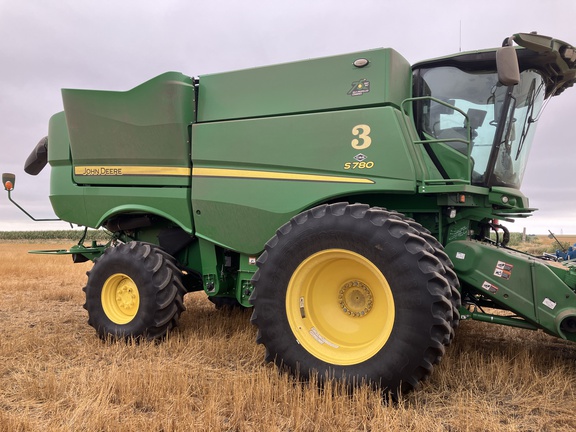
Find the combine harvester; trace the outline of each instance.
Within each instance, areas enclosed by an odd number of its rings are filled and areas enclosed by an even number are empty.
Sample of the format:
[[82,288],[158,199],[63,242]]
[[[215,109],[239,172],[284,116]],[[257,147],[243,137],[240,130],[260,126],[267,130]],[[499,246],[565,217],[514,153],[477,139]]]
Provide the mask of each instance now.
[[[576,341],[576,270],[506,248],[508,231],[496,221],[529,216],[533,211],[520,189],[537,121],[546,100],[560,94],[576,82],[576,51],[566,42],[534,34],[515,34],[499,48],[451,55],[411,65],[394,49],[380,49],[193,78],[174,72],[165,73],[126,92],[63,89],[64,110],[50,118],[48,137],[42,139],[26,162],[26,172],[35,175],[49,162],[51,169],[51,203],[56,214],[64,221],[92,228],[104,228],[112,234],[108,244],[78,244],[66,250],[40,252],[71,255],[74,262],[95,261],[84,289],[89,321],[101,337],[160,339],[178,323],[185,293],[203,290],[216,305],[253,307],[252,321],[258,328],[257,342],[266,346],[266,358],[305,378],[316,372],[321,380],[337,378],[353,386],[365,381],[394,393],[411,389],[428,376],[449,345],[460,320],[469,319],[542,331],[560,338]],[[2,180],[10,196],[15,178],[7,173]],[[487,307],[509,312],[495,315],[486,312]],[[497,231],[497,241],[490,241],[490,232]]]

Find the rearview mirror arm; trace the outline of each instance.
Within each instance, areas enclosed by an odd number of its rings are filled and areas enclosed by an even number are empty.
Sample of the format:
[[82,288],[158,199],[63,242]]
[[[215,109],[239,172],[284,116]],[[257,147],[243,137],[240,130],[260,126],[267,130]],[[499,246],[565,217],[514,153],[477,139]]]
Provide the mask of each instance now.
[[51,221],[61,221],[61,219],[57,218],[35,218],[31,215],[28,212],[12,199],[11,194],[11,190],[7,190],[8,196],[9,201],[11,202],[19,209],[31,219],[34,221],[38,222]]

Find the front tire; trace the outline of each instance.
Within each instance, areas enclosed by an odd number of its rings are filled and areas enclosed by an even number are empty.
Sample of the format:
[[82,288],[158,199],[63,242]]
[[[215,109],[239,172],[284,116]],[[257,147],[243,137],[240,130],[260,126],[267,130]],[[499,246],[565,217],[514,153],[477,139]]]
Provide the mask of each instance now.
[[452,305],[452,312],[449,320],[451,327],[449,338],[445,341],[445,345],[449,346],[454,337],[460,321],[461,291],[459,280],[454,270],[453,264],[448,256],[444,251],[444,247],[427,229],[423,227],[414,220],[409,218],[405,218],[412,228],[416,229],[421,237],[422,237],[431,245],[434,250],[433,254],[436,256],[443,265],[445,271],[444,276],[447,280],[450,286],[450,292],[448,297]]
[[91,271],[87,272],[88,280],[85,288],[86,298],[85,308],[89,316],[88,323],[95,328],[99,336],[104,339],[110,336],[117,338],[155,339],[165,336],[169,330],[176,326],[178,318],[184,309],[183,298],[185,291],[181,281],[181,273],[176,267],[174,258],[155,245],[139,242],[132,242],[109,248],[105,252],[95,263]]
[[449,320],[451,316],[450,287],[444,275],[444,265],[434,254],[434,248],[398,214],[360,204],[339,203],[321,206],[299,214],[277,231],[258,260],[258,270],[252,281],[255,288],[251,300],[254,307],[252,321],[258,328],[258,341],[266,346],[266,360],[274,362],[305,378],[316,372],[320,381],[333,378],[343,379],[349,386],[367,382],[394,393],[410,390],[428,376],[445,351],[444,343],[449,338],[451,327]]

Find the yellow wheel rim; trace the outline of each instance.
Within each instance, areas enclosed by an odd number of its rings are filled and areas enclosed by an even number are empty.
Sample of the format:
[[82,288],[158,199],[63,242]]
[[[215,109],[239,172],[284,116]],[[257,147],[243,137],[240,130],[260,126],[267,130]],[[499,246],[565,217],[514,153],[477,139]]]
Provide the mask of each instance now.
[[300,264],[293,274],[288,285],[286,299],[286,308],[289,324],[299,343],[310,353],[320,360],[337,365],[353,365],[368,360],[381,350],[388,340],[394,324],[395,311],[393,295],[387,280],[379,269],[368,259],[354,252],[341,249],[328,249],[312,255]]
[[107,317],[113,322],[120,325],[129,323],[135,316],[139,308],[140,301],[138,287],[131,278],[124,274],[120,273],[110,276],[103,285],[101,295],[101,301],[103,309]]

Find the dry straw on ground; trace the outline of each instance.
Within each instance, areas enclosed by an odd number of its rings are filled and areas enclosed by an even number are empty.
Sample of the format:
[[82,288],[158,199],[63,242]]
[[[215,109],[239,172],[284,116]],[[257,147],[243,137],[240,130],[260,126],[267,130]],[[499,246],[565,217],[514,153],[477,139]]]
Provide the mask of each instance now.
[[473,322],[462,322],[455,341],[431,377],[420,390],[404,396],[396,404],[386,404],[379,394],[367,388],[361,388],[349,395],[336,385],[329,385],[321,391],[312,383],[301,384],[263,363],[264,348],[255,344],[255,330],[249,323],[250,311],[228,313],[215,310],[202,293],[186,295],[187,311],[182,315],[179,328],[163,343],[130,344],[100,341],[92,328],[87,325],[82,289],[89,263],[73,265],[68,257],[33,256],[25,254],[27,250],[46,246],[10,243],[0,245],[0,323],[0,431],[393,431],[571,431],[576,429],[576,345],[533,332]]

